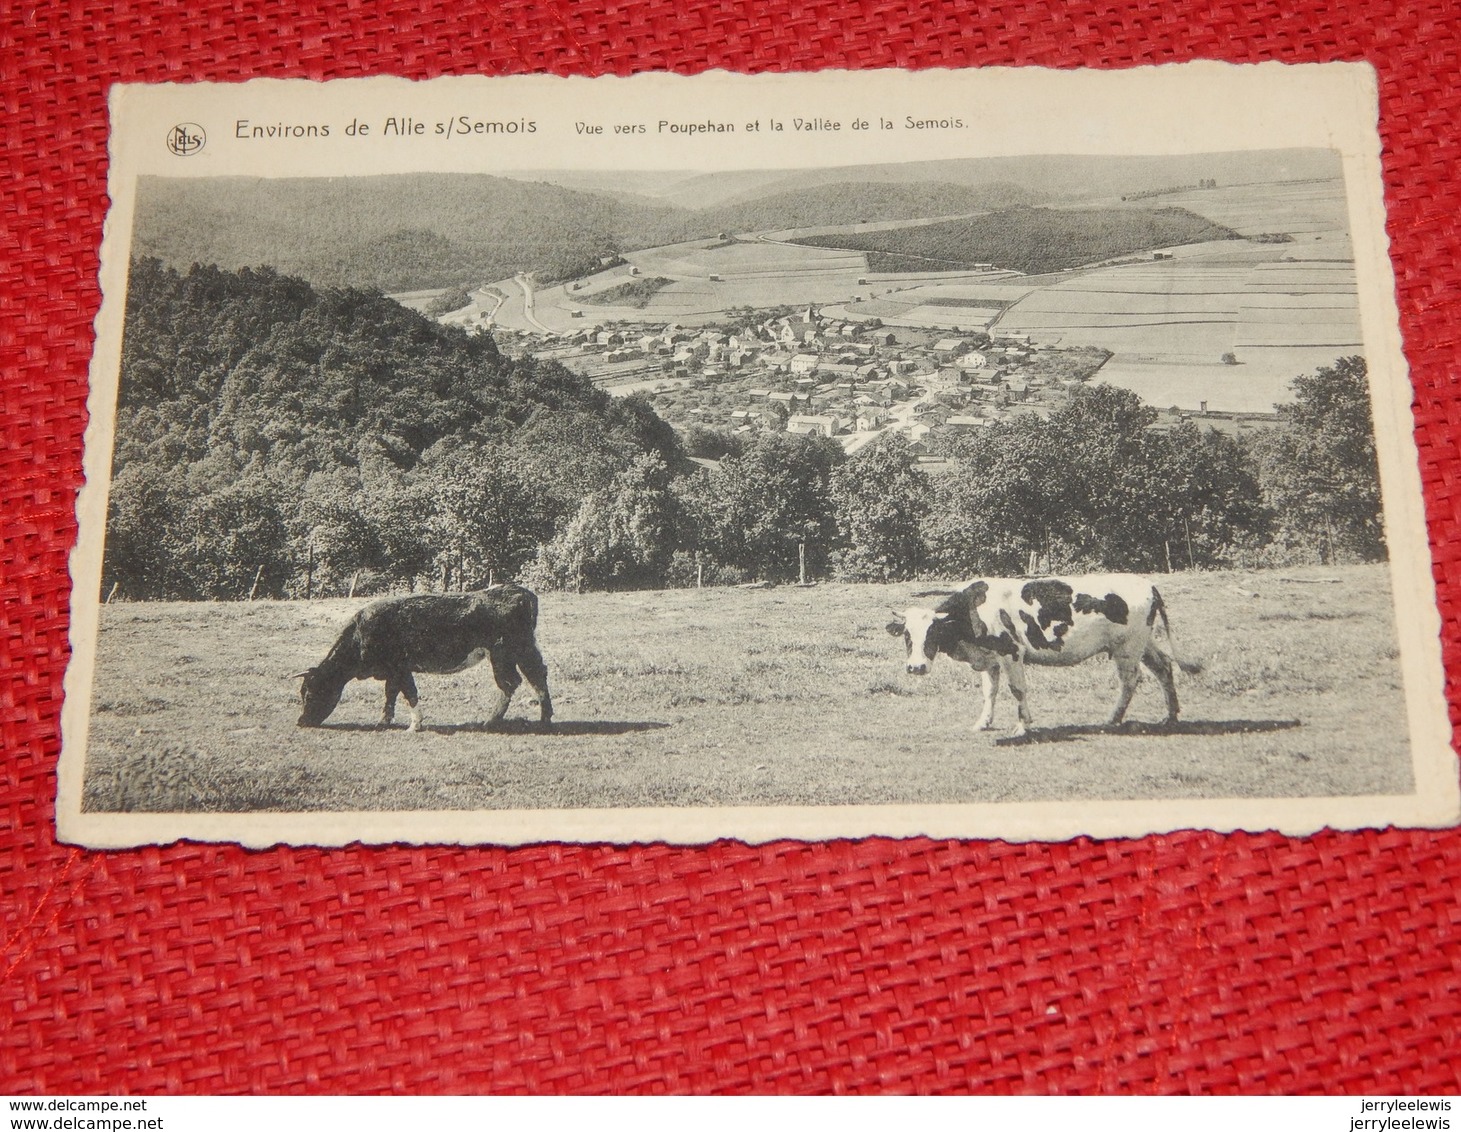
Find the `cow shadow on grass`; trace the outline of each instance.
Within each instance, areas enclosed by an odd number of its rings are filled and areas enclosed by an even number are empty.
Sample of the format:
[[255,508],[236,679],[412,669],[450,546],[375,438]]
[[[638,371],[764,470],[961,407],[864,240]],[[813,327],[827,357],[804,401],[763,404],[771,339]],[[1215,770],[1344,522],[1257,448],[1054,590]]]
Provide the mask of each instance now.
[[1274,732],[1295,729],[1301,726],[1300,720],[1191,720],[1172,723],[1150,723],[1130,721],[1115,725],[1106,724],[1059,725],[1047,728],[1031,728],[1023,737],[1007,736],[995,740],[996,746],[1015,746],[1035,744],[1072,742],[1094,736],[1167,737],[1188,736],[1220,736]]
[[653,721],[615,721],[599,720],[542,722],[524,719],[510,719],[493,722],[471,722],[459,724],[423,725],[423,730],[445,735],[471,733],[514,735],[538,735],[554,737],[613,736],[669,728],[669,723]]
[[[654,721],[567,721],[547,723],[524,719],[512,719],[493,722],[476,721],[456,724],[441,724],[423,723],[420,732],[441,735],[470,734],[535,735],[564,738],[583,736],[614,736],[667,728],[671,724]],[[320,726],[321,731],[372,733],[407,730],[405,723],[398,721],[384,727],[377,723],[327,723]]]

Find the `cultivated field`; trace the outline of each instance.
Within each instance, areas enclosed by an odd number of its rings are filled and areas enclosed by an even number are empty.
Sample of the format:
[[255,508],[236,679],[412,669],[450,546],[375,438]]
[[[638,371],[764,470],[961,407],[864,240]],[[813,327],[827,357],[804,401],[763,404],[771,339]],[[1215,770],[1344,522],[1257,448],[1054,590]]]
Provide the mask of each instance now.
[[[1145,253],[1046,275],[1020,275],[1005,271],[878,273],[861,252],[778,242],[787,232],[736,235],[627,252],[623,258],[646,278],[669,279],[643,306],[595,304],[591,298],[636,278],[621,263],[568,285],[541,288],[530,316],[511,280],[501,286],[508,300],[478,303],[502,327],[563,333],[608,321],[697,324],[716,321],[730,308],[817,305],[828,318],[881,319],[889,326],[1028,335],[1042,346],[1095,346],[1113,353],[1098,379],[1134,391],[1153,406],[1262,412],[1291,399],[1291,379],[1364,350],[1342,180],[1337,178],[1233,185],[1128,202],[1108,202],[1108,211],[1178,207],[1249,236],[1288,235],[1288,242],[1208,240],[1163,249],[1160,262]],[[863,237],[913,239],[948,227],[947,220],[859,226]]]
[[[1101,371],[1100,380],[1132,390],[1152,405],[1196,409],[1204,400],[1221,409],[1266,412],[1277,402],[1291,401],[1290,380],[1345,355],[1364,353],[1353,264],[1344,262],[1283,262],[1291,244],[1247,245],[1246,255],[1181,256],[1166,262],[1113,266],[1090,271],[1032,292],[993,324],[998,332],[1030,334],[1036,341],[1101,346],[1115,355]],[[1227,354],[1235,356],[1236,367],[1223,363]]]
[[1346,259],[1352,257],[1342,180],[1335,178],[1264,184],[1239,184],[1216,189],[1162,195],[1161,204],[1184,208],[1248,236],[1277,232],[1290,234],[1295,241],[1282,247],[1288,258]]
[[103,607],[84,799],[86,810],[197,811],[543,808],[1245,797],[1408,793],[1412,788],[1387,578],[1383,567],[1317,571],[1176,575],[1160,579],[1180,646],[1206,659],[1205,673],[1180,680],[1183,723],[1162,729],[1161,693],[1150,680],[1138,692],[1126,730],[1100,727],[1115,695],[1115,672],[1106,661],[1029,673],[1036,729],[1022,742],[1008,739],[1014,704],[1002,696],[994,732],[976,733],[977,684],[965,667],[941,660],[925,680],[904,675],[902,645],[884,632],[889,606],[903,607],[929,583],[543,596],[540,634],[558,714],[555,727],[541,728],[523,690],[500,729],[480,725],[494,694],[487,668],[420,679],[427,726],[422,734],[374,730],[382,696],[379,682],[354,683],[323,730],[297,729],[297,683],[285,676],[318,661],[358,602],[114,605]]

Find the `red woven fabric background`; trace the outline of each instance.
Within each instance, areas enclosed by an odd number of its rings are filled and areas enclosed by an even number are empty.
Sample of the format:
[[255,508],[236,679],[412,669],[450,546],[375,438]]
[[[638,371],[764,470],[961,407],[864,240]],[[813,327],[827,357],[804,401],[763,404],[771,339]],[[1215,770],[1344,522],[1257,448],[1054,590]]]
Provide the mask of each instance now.
[[53,807],[72,548],[106,176],[105,92],[111,82],[399,74],[765,70],[1002,64],[1114,67],[1194,58],[1371,61],[1379,71],[1389,219],[1450,669],[1461,672],[1457,347],[1461,286],[1457,10],[1450,1],[1293,3],[1270,0],[999,0],[995,3],[676,0],[420,5],[75,0],[0,8],[0,129],[10,170],[0,190],[4,275],[0,327],[0,540],[0,1092],[951,1091],[1454,1091],[1461,1087],[1457,1004],[1461,999],[1461,833],[1398,832],[1280,836],[1194,834],[1052,845],[910,841],[627,848],[245,850],[187,845],[119,853],[80,852],[54,843]]

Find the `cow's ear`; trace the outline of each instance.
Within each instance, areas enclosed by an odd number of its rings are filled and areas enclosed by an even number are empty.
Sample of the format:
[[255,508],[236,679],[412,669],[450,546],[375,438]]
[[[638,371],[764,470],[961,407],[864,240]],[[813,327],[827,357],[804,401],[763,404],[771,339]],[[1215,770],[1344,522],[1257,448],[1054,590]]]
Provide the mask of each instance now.
[[935,621],[947,621],[951,615],[951,611],[947,610],[939,610],[934,613],[933,617]]
[[885,628],[889,635],[896,637],[903,635],[906,629],[906,624],[901,620],[896,620],[888,623]]

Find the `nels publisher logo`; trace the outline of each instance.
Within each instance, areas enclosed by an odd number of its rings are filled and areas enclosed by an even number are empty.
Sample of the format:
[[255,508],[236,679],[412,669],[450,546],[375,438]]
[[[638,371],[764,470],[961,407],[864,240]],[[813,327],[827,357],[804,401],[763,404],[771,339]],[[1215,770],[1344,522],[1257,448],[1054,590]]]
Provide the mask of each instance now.
[[191,156],[201,151],[206,143],[206,134],[202,127],[193,123],[182,123],[175,126],[168,132],[166,144],[172,153],[179,156]]

